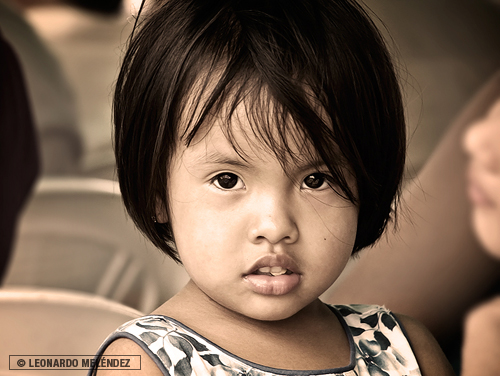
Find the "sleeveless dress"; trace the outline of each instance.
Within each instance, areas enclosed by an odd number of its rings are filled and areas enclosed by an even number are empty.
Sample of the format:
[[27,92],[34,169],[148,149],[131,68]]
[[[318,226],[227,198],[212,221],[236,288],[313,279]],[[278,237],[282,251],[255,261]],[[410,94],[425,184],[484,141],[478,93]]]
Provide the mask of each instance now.
[[[132,320],[121,326],[104,341],[95,357],[99,358],[110,343],[119,338],[129,338],[139,345],[152,359],[164,375],[177,376],[265,376],[286,375],[359,376],[408,376],[421,375],[417,362],[403,328],[392,313],[384,307],[371,305],[329,305],[330,309],[334,312],[343,326],[348,338],[350,347],[350,364],[341,368],[318,370],[285,370],[267,367],[245,360],[226,351],[176,320],[160,315],[151,315]],[[91,369],[88,376],[94,374]]]

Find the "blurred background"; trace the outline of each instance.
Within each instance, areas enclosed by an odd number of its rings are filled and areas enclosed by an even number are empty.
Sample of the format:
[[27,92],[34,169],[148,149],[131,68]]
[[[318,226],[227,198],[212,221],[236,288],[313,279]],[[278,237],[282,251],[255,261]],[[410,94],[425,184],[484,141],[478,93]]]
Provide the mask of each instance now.
[[[500,6],[498,0],[364,0],[389,29],[388,39],[399,63],[402,81],[405,87],[410,139],[410,169],[418,170],[434,147],[443,131],[473,92],[498,68],[500,60]],[[71,151],[79,156],[76,171],[87,176],[113,177],[113,159],[111,143],[111,95],[124,43],[131,30],[134,12],[141,5],[139,0],[86,1],[82,0],[65,1],[47,0],[0,0],[15,7],[37,34],[61,69],[58,79],[67,83],[66,92],[60,94],[65,100],[64,105],[46,112],[60,111],[59,116],[74,126],[82,151],[75,150],[78,141],[73,140]],[[64,168],[50,167],[48,161],[44,165],[45,171],[56,173]],[[22,61],[29,65],[40,64],[36,57],[28,57]],[[31,67],[26,69],[29,83],[35,80]],[[45,116],[37,110],[38,98],[34,99],[36,119]],[[46,156],[47,160],[55,160],[61,163],[60,158]],[[4,30],[8,40],[11,36],[9,30]]]
[[[41,286],[51,288],[63,288],[99,294],[145,312],[151,310],[178,290],[187,279],[179,267],[163,257],[144,240],[124,214],[117,185],[111,137],[112,133],[111,105],[113,89],[125,43],[131,31],[140,0],[0,0],[0,28],[4,38],[8,41],[17,55],[23,72],[38,145],[40,169],[34,180],[33,194],[27,194],[25,210],[19,214],[18,240],[13,240],[9,262],[9,249],[0,249],[5,266],[4,281],[5,286]],[[446,128],[471,96],[500,66],[500,0],[365,0],[366,5],[376,14],[396,60],[404,92],[409,131],[409,159],[407,169],[408,178],[414,177],[431,153]],[[75,223],[62,237],[57,232],[65,228],[64,222],[70,223],[70,213],[78,217],[87,216],[90,223]],[[64,198],[73,204],[64,203],[56,197]],[[4,179],[1,184],[7,186],[10,182]]]
[[[119,197],[119,189],[113,181],[116,177],[111,137],[112,133],[111,105],[113,88],[126,41],[131,31],[141,0],[0,0],[0,29],[17,55],[23,72],[38,145],[40,170],[34,179],[36,196],[56,195],[59,190],[72,192],[74,201],[83,200],[76,195],[112,193]],[[365,0],[367,6],[373,11],[395,57],[404,91],[409,129],[409,156],[407,175],[410,179],[419,170],[458,111],[478,88],[500,65],[500,2],[496,0]],[[75,287],[80,282],[61,282],[80,274],[91,280],[98,278],[83,267],[76,275],[56,250],[51,258],[47,256],[50,241],[44,240],[42,256],[34,257],[36,240],[26,243],[26,237],[21,226],[9,267],[6,284],[37,284],[36,271],[55,280],[64,273],[56,270],[59,263],[67,276],[56,282],[43,282],[51,286]],[[94,215],[103,217],[107,205],[100,205]],[[66,257],[72,264],[86,252],[79,251],[80,256]],[[92,290],[96,286],[87,280],[85,290]],[[2,250],[5,266],[8,258],[8,250]],[[51,265],[50,272],[40,266]],[[68,212],[82,209],[68,208]],[[132,226],[125,231],[133,231]]]
[[[37,127],[42,134],[41,143],[43,175],[76,174],[109,178],[114,178],[111,138],[111,105],[112,91],[125,41],[130,33],[134,15],[140,4],[140,0],[0,0],[0,24],[7,40],[11,42],[20,56],[27,79]],[[443,131],[473,92],[498,68],[500,57],[500,6],[498,0],[364,0],[387,27],[387,38],[399,64],[400,72],[405,91],[410,136],[409,169],[417,172],[433,149]]]

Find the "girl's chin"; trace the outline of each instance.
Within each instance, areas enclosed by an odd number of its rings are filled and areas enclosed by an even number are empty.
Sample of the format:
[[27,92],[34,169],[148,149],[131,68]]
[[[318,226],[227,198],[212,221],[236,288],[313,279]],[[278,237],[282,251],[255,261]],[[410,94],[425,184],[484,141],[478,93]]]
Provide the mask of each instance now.
[[292,318],[301,312],[305,308],[302,301],[292,301],[288,299],[262,299],[258,298],[254,300],[249,300],[247,304],[239,309],[236,307],[232,307],[240,314],[250,319],[260,321],[269,322],[286,320]]

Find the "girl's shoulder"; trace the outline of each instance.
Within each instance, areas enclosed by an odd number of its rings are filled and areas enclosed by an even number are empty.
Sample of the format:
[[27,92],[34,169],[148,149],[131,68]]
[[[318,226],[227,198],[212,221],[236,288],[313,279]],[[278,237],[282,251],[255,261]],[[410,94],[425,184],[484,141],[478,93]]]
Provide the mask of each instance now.
[[[454,376],[452,368],[434,337],[419,321],[407,316],[393,313],[383,306],[371,305],[349,304],[351,305],[332,305],[340,313],[348,326],[359,352],[358,359],[363,358],[366,363],[372,363],[369,367],[378,367],[389,375],[393,375],[384,364],[391,364],[401,368],[402,375],[436,374]],[[390,362],[386,361],[392,358]]]
[[[407,331],[400,319],[400,316],[395,314],[383,306],[376,305],[356,304],[350,304],[348,305],[329,305],[339,318],[348,333],[352,335],[352,338],[355,345],[360,348],[362,353],[373,351],[380,352],[376,349],[386,350],[389,346],[401,353],[406,353],[411,350],[411,347]],[[370,351],[370,347],[376,347]]]
[[[146,372],[143,374],[174,375],[188,376],[196,373],[195,370],[202,366],[209,374],[208,368],[216,367],[228,370],[234,365],[228,366],[222,363],[220,356],[223,351],[214,350],[215,345],[174,319],[160,315],[149,315],[134,319],[122,325],[104,341],[96,356],[96,360],[105,356],[110,357],[135,354],[139,354],[141,365],[141,370]],[[99,369],[98,376],[107,374]],[[136,369],[135,375],[139,374]],[[154,369],[156,373],[150,372]]]
[[402,315],[397,315],[399,321],[407,334],[407,337],[411,343],[412,350],[419,364],[422,375],[432,375],[453,376],[455,374],[451,365],[447,359],[440,346],[436,340],[426,327],[416,320],[410,317]]
[[[125,357],[129,360],[128,364],[133,365],[132,369],[120,368],[120,375],[128,375],[127,371],[135,376],[143,374],[148,375],[163,375],[178,374],[183,365],[189,365],[188,355],[193,354],[191,349],[197,342],[194,338],[190,338],[176,321],[167,317],[159,315],[147,315],[126,322],[109,335],[103,343],[95,356],[95,362],[98,366],[98,370],[94,369],[89,371],[89,376],[96,374],[100,376],[105,376],[117,370],[106,367],[107,359],[121,358]],[[178,368],[177,372],[169,372],[174,361]]]
[[354,356],[357,367],[369,370],[379,369],[380,373],[390,375],[394,374],[403,375],[420,375],[419,366],[411,345],[407,332],[397,316],[383,306],[359,304],[351,304],[347,305],[330,305],[341,321],[346,327],[346,332],[350,334],[350,339],[355,350]]

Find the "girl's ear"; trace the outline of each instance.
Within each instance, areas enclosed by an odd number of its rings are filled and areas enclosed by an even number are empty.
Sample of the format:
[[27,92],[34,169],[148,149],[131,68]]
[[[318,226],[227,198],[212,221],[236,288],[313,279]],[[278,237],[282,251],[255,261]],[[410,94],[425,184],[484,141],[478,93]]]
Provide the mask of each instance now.
[[167,223],[168,221],[168,216],[164,205],[162,201],[157,197],[156,200],[155,216],[153,216],[153,221],[159,223]]

